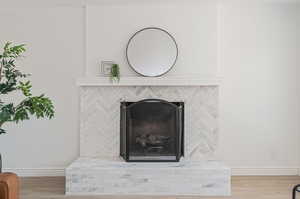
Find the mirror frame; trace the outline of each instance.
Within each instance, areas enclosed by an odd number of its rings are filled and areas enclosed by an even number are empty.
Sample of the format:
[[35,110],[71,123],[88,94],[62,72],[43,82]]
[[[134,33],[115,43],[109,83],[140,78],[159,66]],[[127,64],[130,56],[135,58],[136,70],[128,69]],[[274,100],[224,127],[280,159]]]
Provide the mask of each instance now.
[[[126,46],[126,58],[127,62],[132,69],[138,74],[144,77],[159,77],[164,75],[170,71],[173,68],[177,61],[179,52],[177,43],[175,39],[170,33],[165,30],[161,28],[155,27],[146,27],[134,33],[129,40]],[[132,66],[128,57],[128,50],[130,42],[131,42],[136,35],[146,30],[150,30],[149,29],[162,31],[163,32],[167,34],[173,41],[175,45],[176,49],[176,55],[175,59],[173,63],[167,71],[159,75],[152,76],[148,76],[140,73],[136,71],[134,67]]]

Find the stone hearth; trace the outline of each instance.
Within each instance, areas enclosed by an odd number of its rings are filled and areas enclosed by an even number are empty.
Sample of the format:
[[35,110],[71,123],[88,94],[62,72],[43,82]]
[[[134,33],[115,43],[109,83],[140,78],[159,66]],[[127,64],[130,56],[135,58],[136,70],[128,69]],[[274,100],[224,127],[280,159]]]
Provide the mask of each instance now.
[[170,195],[201,196],[226,196],[230,195],[230,169],[217,161],[201,161],[197,162],[183,161],[176,163],[129,163],[118,161],[103,161],[98,159],[84,158],[78,158],[66,171],[66,193],[72,195]]

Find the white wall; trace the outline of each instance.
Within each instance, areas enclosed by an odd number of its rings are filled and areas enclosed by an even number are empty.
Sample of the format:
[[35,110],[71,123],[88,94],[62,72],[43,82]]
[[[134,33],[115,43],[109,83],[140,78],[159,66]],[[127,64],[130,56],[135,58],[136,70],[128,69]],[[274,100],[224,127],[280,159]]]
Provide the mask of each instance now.
[[[292,3],[245,4],[229,3],[224,4],[218,16],[216,2],[208,1],[175,2],[169,1],[143,4],[133,0],[130,4],[113,2],[88,8],[86,19],[84,9],[79,5],[21,7],[0,8],[0,20],[1,28],[0,43],[9,40],[28,44],[27,58],[22,62],[24,70],[33,74],[32,79],[36,93],[45,92],[53,99],[56,107],[56,118],[52,120],[31,120],[18,125],[7,125],[8,134],[0,137],[0,151],[4,157],[4,166],[8,168],[63,168],[78,156],[79,147],[78,120],[78,94],[75,82],[76,78],[85,75],[97,75],[100,60],[113,60],[121,64],[123,75],[137,75],[125,64],[124,49],[128,39],[135,31],[146,26],[160,26],[171,32],[179,42],[180,56],[178,63],[168,76],[189,75],[209,76],[218,74],[218,69],[222,69],[220,75],[224,77],[220,97],[220,146],[218,152],[218,157],[234,168],[295,168],[300,166],[299,152],[300,128],[299,120],[300,112],[298,105],[300,98],[298,74],[300,39],[299,41],[300,6]],[[86,58],[88,68],[84,68]]]
[[221,89],[220,103],[221,119],[220,156],[230,165],[234,168],[241,168],[245,167],[252,168],[281,168],[293,168],[299,166],[300,138],[300,110],[299,106],[300,98],[299,66],[300,62],[299,56],[300,44],[300,9],[299,4],[268,3],[264,4],[236,4],[224,4],[221,13],[222,17],[220,30],[221,40],[221,68],[224,79]]
[[78,90],[75,84],[76,78],[82,75],[84,70],[83,51],[83,9],[72,7],[42,7],[0,8],[0,21],[1,27],[0,40],[1,46],[7,41],[12,41],[16,43],[27,43],[27,50],[26,57],[19,62],[24,72],[28,73],[32,73],[31,79],[33,84],[33,92],[36,94],[46,93],[53,101],[55,106],[56,112],[55,118],[51,121],[45,120],[33,120],[24,122],[18,125],[13,124],[3,125],[9,133],[0,136],[0,151],[3,156],[3,166],[6,168],[60,168],[64,167],[76,158],[79,150],[78,129]]
[[175,66],[166,76],[201,76],[215,76],[217,69],[217,16],[216,1],[212,0],[208,2],[204,1],[197,2],[191,1],[190,3],[174,1],[175,2],[157,2],[118,4],[107,4],[100,6],[89,6],[87,10],[87,75],[92,76],[99,73],[99,67],[101,60],[109,60],[114,61],[120,65],[121,75],[128,76],[138,76],[128,65],[126,61],[125,52],[127,43],[131,36],[137,31],[146,27],[159,27],[166,30],[175,37],[179,50],[179,54],[177,62]]

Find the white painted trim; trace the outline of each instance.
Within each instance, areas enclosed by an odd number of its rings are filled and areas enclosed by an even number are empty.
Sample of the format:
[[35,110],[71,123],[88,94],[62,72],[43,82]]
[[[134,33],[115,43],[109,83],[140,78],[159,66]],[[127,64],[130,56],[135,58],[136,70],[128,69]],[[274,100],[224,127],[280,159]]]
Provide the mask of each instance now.
[[232,176],[295,176],[299,175],[299,168],[232,168]]
[[51,176],[65,176],[65,169],[63,168],[7,168],[2,170],[4,171],[2,172],[12,172],[17,174],[18,176],[23,177],[34,177]]
[[[9,1],[5,1],[2,6],[6,8],[9,6],[13,7],[20,6],[24,7],[25,6],[29,7],[36,6],[65,6],[74,7],[90,5],[104,5],[119,4],[124,5],[129,4],[144,3],[142,4],[149,3],[147,4],[153,3],[152,1],[144,0],[61,0],[43,1],[31,0],[23,1],[15,0],[11,0]],[[297,0],[268,0],[270,1],[254,0],[251,1],[247,0],[218,0],[221,2],[240,4],[251,3],[264,3],[268,2],[273,3],[280,3],[284,4],[293,3],[299,3],[299,1]],[[178,2],[183,2],[180,0],[165,0],[163,1],[153,1],[156,2],[162,3],[167,2],[175,3]],[[199,2],[199,0],[189,0],[190,3],[197,2]],[[212,0],[200,0],[203,2],[209,2]]]
[[[300,177],[300,168],[233,168],[231,169],[232,173],[232,176],[295,176],[299,175]],[[33,177],[52,176],[65,176],[65,168],[14,168],[16,169],[10,168],[6,168],[8,169],[3,169],[3,172],[12,172],[17,174],[22,177]]]
[[81,78],[77,79],[77,85],[80,86],[216,86],[220,84],[221,82],[221,78],[215,77],[198,78],[190,77],[154,77],[156,78],[148,77],[121,77],[120,82],[118,83],[113,83],[111,82],[109,77],[84,77],[86,78]]
[[84,21],[83,19],[84,23],[83,25],[84,29],[84,39],[83,37],[84,45],[84,53],[83,51],[84,57],[84,72],[86,76],[88,73],[88,59],[87,61],[88,54],[88,27],[87,29],[88,25],[88,7],[86,4],[83,9],[84,15],[83,14],[84,18]]
[[224,61],[222,56],[223,51],[222,46],[222,37],[223,31],[222,33],[223,27],[223,11],[222,13],[223,6],[219,0],[217,3],[217,75],[220,77],[223,71],[223,65]]

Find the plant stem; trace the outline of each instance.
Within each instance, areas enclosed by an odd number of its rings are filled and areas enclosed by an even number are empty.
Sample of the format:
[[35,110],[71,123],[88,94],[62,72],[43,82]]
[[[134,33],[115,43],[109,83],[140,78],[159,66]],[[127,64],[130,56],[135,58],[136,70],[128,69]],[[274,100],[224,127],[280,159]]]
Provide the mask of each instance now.
[[2,75],[2,71],[3,65],[3,61],[1,61],[0,64],[0,81],[1,83]]

